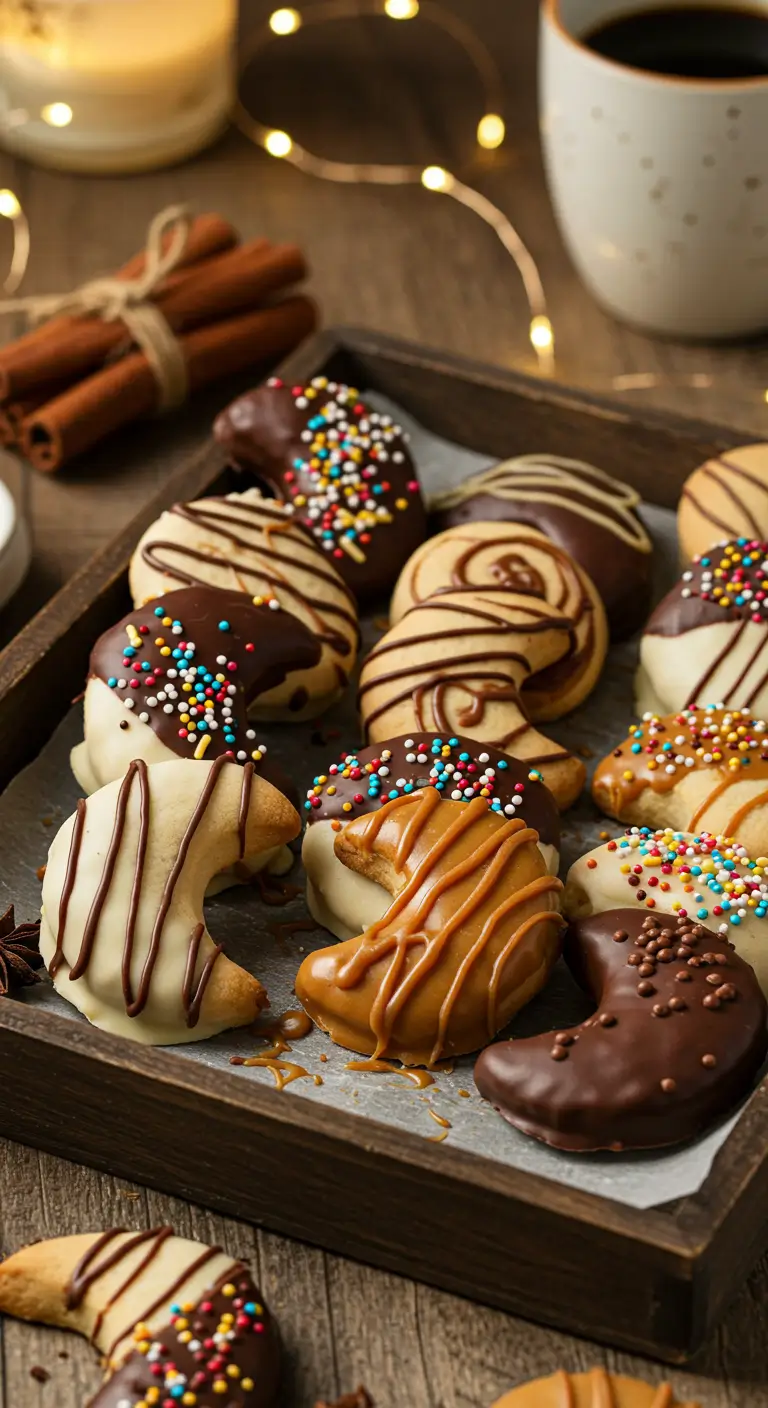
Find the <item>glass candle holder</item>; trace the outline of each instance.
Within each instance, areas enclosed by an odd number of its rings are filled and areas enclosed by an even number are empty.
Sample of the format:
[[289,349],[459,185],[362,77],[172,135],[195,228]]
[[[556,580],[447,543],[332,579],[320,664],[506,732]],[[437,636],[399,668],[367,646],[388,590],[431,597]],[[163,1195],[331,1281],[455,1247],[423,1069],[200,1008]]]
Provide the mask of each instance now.
[[232,98],[236,0],[0,0],[0,143],[8,150],[37,162],[65,169],[106,173],[145,170],[182,159],[213,140],[224,127]]

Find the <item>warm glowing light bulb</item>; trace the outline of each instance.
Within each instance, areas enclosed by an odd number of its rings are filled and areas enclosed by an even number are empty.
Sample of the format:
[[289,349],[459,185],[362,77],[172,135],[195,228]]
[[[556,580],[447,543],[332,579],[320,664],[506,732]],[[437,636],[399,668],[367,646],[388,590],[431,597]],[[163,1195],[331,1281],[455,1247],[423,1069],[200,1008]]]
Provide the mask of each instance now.
[[442,167],[434,165],[424,169],[421,176],[421,181],[425,188],[432,191],[449,191],[453,183],[453,177]]
[[481,118],[477,130],[477,140],[479,145],[487,149],[494,149],[499,147],[505,139],[506,130],[504,121],[498,114],[488,113]]
[[54,102],[43,107],[41,111],[41,118],[49,125],[58,128],[67,127],[73,120],[73,109],[66,102]]
[[14,192],[9,189],[0,189],[0,216],[4,217],[8,219],[13,219],[20,215],[21,211],[21,206]]
[[271,156],[282,158],[287,157],[291,151],[293,145],[292,140],[288,134],[279,130],[273,130],[267,134],[264,143],[266,149]]
[[548,317],[541,315],[537,315],[531,321],[529,333],[531,343],[537,351],[545,351],[553,346],[554,339],[552,326]]
[[286,7],[275,10],[271,15],[268,22],[270,28],[275,35],[282,36],[290,35],[298,30],[302,23],[302,18],[298,11],[292,8]]
[[419,11],[419,7],[418,0],[385,0],[384,9],[387,16],[396,20],[407,20],[416,17]]

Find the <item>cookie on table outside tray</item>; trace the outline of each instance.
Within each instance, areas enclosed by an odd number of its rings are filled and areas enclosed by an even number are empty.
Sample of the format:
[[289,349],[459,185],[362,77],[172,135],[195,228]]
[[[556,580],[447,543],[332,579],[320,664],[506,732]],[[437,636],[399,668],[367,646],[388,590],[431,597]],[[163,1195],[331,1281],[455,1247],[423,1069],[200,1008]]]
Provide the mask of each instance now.
[[436,497],[432,504],[439,528],[455,527],[480,520],[525,523],[545,534],[567,552],[585,570],[602,598],[614,640],[630,636],[644,621],[650,599],[652,543],[637,512],[641,497],[632,487],[581,461],[544,454],[531,454],[510,459],[468,479],[455,488]]
[[317,659],[307,668],[300,683],[274,693],[270,700],[270,716],[292,721],[315,716],[340,697],[355,666],[359,637],[357,604],[332,563],[282,504],[264,498],[255,488],[242,493],[174,505],[146,530],[136,547],[130,565],[130,590],[136,608],[185,587],[216,587],[275,602],[298,620],[315,639]]
[[705,462],[690,475],[683,486],[678,509],[677,524],[682,560],[688,562],[720,543],[742,537],[768,540],[768,443],[755,443],[727,450]]
[[628,737],[599,763],[592,781],[592,796],[599,807],[607,814],[627,823],[654,828],[665,825],[684,832],[704,831],[737,839],[753,856],[768,854],[768,738],[765,721],[753,717],[749,710],[731,710],[710,706],[701,709],[691,708],[663,717],[652,715],[630,726]]
[[768,541],[741,539],[721,545],[695,559],[677,584],[657,606],[645,628],[641,641],[640,662],[636,683],[636,712],[666,714],[694,705],[716,704],[752,710],[761,717],[768,709]]
[[220,757],[211,763],[184,760],[147,765],[141,760],[131,763],[125,777],[78,802],[77,811],[62,825],[50,848],[43,885],[40,949],[58,992],[98,1027],[151,1045],[190,1042],[254,1020],[266,1002],[264,987],[253,976],[226,958],[207,930],[202,908],[207,883],[230,866],[260,864],[264,853],[289,841],[300,831],[299,817],[285,797],[254,773],[252,764],[240,766]]
[[487,1043],[544,984],[559,953],[562,922],[558,909],[561,882],[548,874],[533,831],[518,819],[503,819],[480,797],[468,803],[444,801],[433,786],[391,800],[378,810],[353,820],[337,834],[333,849],[344,865],[389,891],[392,901],[382,917],[354,938],[307,956],[299,969],[294,991],[309,1015],[337,1044],[373,1057],[393,1057],[408,1065],[427,1065],[474,1050]]
[[698,1402],[678,1400],[668,1382],[653,1386],[643,1381],[609,1373],[600,1367],[587,1372],[572,1375],[562,1370],[551,1376],[531,1381],[512,1390],[494,1404],[492,1408],[702,1408]]
[[693,1139],[730,1111],[749,1090],[768,1050],[768,1005],[753,971],[727,940],[692,920],[633,909],[618,909],[596,914],[568,926],[563,953],[572,974],[597,1005],[592,1017],[574,1027],[492,1045],[481,1054],[474,1068],[478,1089],[515,1128],[556,1148],[577,1153],[657,1148]]
[[520,694],[524,682],[569,654],[572,632],[571,621],[546,602],[499,587],[471,592],[447,591],[413,608],[383,636],[362,664],[359,699],[366,740],[376,743],[402,735],[429,732],[461,736],[516,757],[540,774],[562,809],[574,803],[587,775],[582,761],[538,732],[531,724]]
[[387,413],[374,411],[354,388],[318,375],[309,386],[287,386],[277,377],[235,399],[214,423],[214,435],[236,467],[253,473],[272,493],[286,502],[298,521],[302,522],[359,600],[368,600],[388,593],[402,564],[426,535],[427,523],[415,467],[408,447],[408,436]]
[[415,607],[444,591],[465,592],[470,600],[475,589],[502,588],[543,600],[571,622],[571,630],[567,654],[522,684],[522,698],[529,713],[539,722],[553,721],[577,707],[589,695],[600,675],[608,645],[608,632],[603,603],[585,572],[566,551],[537,531],[517,524],[476,522],[447,530],[421,545],[405,564],[394,590],[389,616],[393,626]]
[[[169,1226],[136,1232],[117,1229],[38,1241],[0,1262],[0,1313],[80,1332],[105,1356],[106,1380],[90,1403],[90,1408],[118,1408],[171,1401],[183,1405],[185,1392],[193,1395],[196,1408],[219,1408],[223,1400],[240,1408],[277,1408],[280,1379],[280,1348],[277,1328],[246,1264],[218,1248],[177,1236]],[[221,1351],[222,1335],[226,1356]]]
[[468,802],[478,796],[487,798],[491,811],[504,818],[517,816],[536,831],[547,870],[556,875],[559,865],[560,819],[555,800],[545,785],[536,777],[531,780],[528,767],[494,749],[483,748],[471,739],[424,734],[395,739],[344,754],[315,777],[304,804],[305,828],[302,857],[307,877],[307,906],[318,922],[340,939],[351,938],[380,919],[391,903],[391,894],[380,885],[344,865],[335,854],[334,841],[340,830],[358,817],[379,809],[388,801],[432,785],[444,800]]
[[743,845],[722,837],[688,834],[667,829],[631,828],[622,836],[606,842],[578,859],[568,871],[562,908],[570,921],[615,908],[634,907],[657,913],[693,919],[732,941],[741,957],[753,966],[764,991],[768,992],[768,857],[752,858]]

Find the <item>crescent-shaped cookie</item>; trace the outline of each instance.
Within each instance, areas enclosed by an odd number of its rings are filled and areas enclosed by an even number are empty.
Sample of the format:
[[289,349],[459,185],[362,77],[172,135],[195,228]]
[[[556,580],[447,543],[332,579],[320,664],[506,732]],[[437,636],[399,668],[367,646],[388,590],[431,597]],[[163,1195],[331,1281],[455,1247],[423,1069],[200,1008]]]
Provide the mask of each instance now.
[[639,670],[636,685],[636,712],[641,716],[646,712],[666,714],[694,705],[719,704],[733,708],[747,708],[762,717],[768,709],[768,541],[742,539],[722,545],[696,558],[653,613],[642,635]]
[[560,816],[550,790],[536,777],[531,778],[527,766],[492,749],[480,747],[470,739],[425,735],[395,739],[347,753],[315,777],[304,804],[307,825],[301,854],[307,877],[307,906],[318,922],[340,939],[351,938],[380,919],[391,903],[391,893],[362,874],[348,869],[336,855],[333,844],[339,831],[355,818],[379,809],[388,801],[432,785],[444,800],[469,802],[478,796],[485,798],[495,815],[520,818],[536,832],[548,872],[556,874],[559,866]]
[[[358,616],[355,600],[327,556],[282,503],[263,498],[256,488],[243,493],[176,504],[147,529],[135,549],[130,566],[130,590],[136,608],[184,587],[217,587],[276,602],[285,611],[296,617],[316,640],[316,658],[297,686],[295,681],[275,695],[273,717],[297,718],[314,716],[340,697],[354,668],[359,640]],[[300,704],[294,690],[300,686],[305,698]]]
[[765,721],[753,717],[749,710],[728,710],[711,706],[704,709],[689,708],[673,715],[648,717],[630,726],[628,738],[600,762],[593,777],[592,794],[597,805],[607,814],[627,823],[655,828],[665,825],[684,832],[701,831],[735,838],[754,856],[768,853],[768,740]]
[[276,1408],[280,1377],[280,1349],[277,1328],[246,1265],[219,1248],[183,1238],[166,1226],[135,1233],[118,1229],[39,1241],[0,1262],[0,1313],[80,1332],[103,1354],[106,1378],[89,1408],[194,1403],[195,1408]]
[[387,889],[393,898],[385,914],[362,934],[336,946],[310,954],[300,966],[294,990],[308,1013],[339,1045],[377,1057],[392,1056],[408,1065],[432,1065],[438,1060],[475,1050],[492,1038],[543,985],[559,953],[562,923],[557,907],[561,882],[547,874],[535,833],[517,819],[503,820],[480,798],[469,803],[443,802],[434,787],[388,801],[383,808],[355,820],[337,834],[334,851],[344,864]]
[[553,721],[577,707],[588,695],[596,683],[604,662],[608,643],[608,630],[603,604],[591,580],[568,553],[537,531],[517,524],[476,522],[447,530],[418,547],[401,572],[391,601],[390,620],[394,625],[409,611],[443,591],[472,593],[474,589],[501,587],[545,601],[571,622],[569,649],[560,660],[524,682],[521,696],[530,714],[539,722]]
[[702,1408],[699,1402],[678,1400],[667,1382],[654,1386],[639,1380],[609,1373],[600,1367],[585,1373],[569,1374],[562,1370],[551,1376],[531,1381],[512,1390],[496,1402],[493,1408]]
[[389,591],[402,564],[426,534],[426,516],[406,434],[387,413],[374,411],[354,388],[319,375],[307,386],[287,386],[277,377],[237,398],[214,422],[214,435],[234,465],[255,475],[275,496],[285,501],[291,513],[304,525],[359,600],[369,600]]
[[402,734],[430,732],[468,737],[517,758],[539,771],[562,809],[572,804],[579,794],[586,775],[583,762],[539,733],[531,724],[519,692],[529,678],[564,658],[570,648],[572,623],[549,604],[501,587],[473,592],[444,592],[414,608],[386,633],[363,662],[358,699],[367,740],[376,743]]
[[753,971],[728,941],[689,918],[617,908],[568,926],[563,954],[578,983],[596,1003],[593,1015],[579,1025],[533,1037],[494,1044],[481,1053],[474,1070],[478,1089],[514,1127],[554,1147],[577,1153],[663,1147],[695,1138],[726,1113],[749,1091],[768,1051],[768,1006]]
[[664,830],[652,832],[645,828],[632,828],[622,837],[608,841],[578,859],[568,871],[562,908],[569,920],[628,906],[695,920],[732,941],[741,957],[751,964],[764,991],[768,989],[768,857],[752,858],[743,846],[724,838]]
[[440,529],[480,521],[523,523],[541,531],[571,555],[585,570],[604,601],[613,639],[622,639],[636,631],[645,619],[650,593],[652,544],[637,511],[641,499],[636,490],[596,467],[577,460],[549,454],[530,454],[509,459],[464,481],[455,488],[438,496],[431,505]]
[[98,1027],[151,1045],[191,1042],[254,1020],[265,1003],[265,992],[258,980],[225,957],[207,930],[202,906],[207,885],[218,873],[289,841],[299,832],[299,818],[287,799],[254,774],[252,765],[239,766],[220,756],[214,763],[183,761],[146,765],[141,759],[131,763],[124,778],[92,794],[61,827],[49,851],[44,881],[40,949],[58,991]]
[[681,556],[686,563],[720,543],[740,538],[768,540],[768,443],[753,443],[725,451],[704,463],[689,476],[683,487],[678,509],[677,522]]

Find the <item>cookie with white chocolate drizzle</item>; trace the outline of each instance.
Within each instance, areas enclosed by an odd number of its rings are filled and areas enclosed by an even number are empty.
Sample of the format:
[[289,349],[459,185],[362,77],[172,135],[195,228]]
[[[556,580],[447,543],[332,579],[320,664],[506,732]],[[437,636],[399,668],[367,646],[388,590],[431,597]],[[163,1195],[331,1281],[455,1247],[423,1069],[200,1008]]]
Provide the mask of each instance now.
[[280,1379],[280,1350],[277,1329],[246,1264],[215,1246],[207,1246],[175,1235],[171,1227],[158,1227],[137,1233],[118,1229],[37,1242],[0,1263],[0,1312],[76,1331],[87,1336],[105,1358],[107,1378],[91,1403],[91,1408],[145,1408],[153,1403],[189,1403],[202,1408],[276,1408]]

